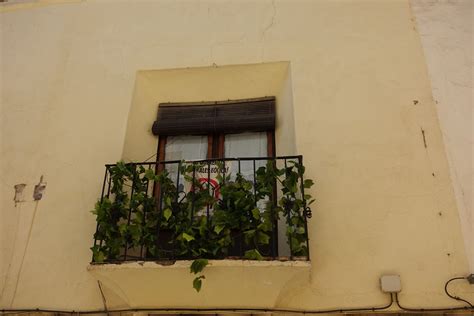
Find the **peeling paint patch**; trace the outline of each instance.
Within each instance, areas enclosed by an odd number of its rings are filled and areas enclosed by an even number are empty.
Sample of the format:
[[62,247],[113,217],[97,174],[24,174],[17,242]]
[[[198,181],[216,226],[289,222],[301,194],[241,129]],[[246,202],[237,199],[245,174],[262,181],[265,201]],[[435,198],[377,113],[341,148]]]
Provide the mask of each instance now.
[[14,187],[15,191],[14,199],[15,205],[16,207],[17,203],[24,202],[23,193],[24,189],[26,186],[26,184],[22,184],[24,183],[20,184],[16,184]]
[[33,195],[34,200],[37,201],[42,199],[44,192],[46,188],[46,182],[43,182],[43,176],[41,176],[40,181],[35,187]]

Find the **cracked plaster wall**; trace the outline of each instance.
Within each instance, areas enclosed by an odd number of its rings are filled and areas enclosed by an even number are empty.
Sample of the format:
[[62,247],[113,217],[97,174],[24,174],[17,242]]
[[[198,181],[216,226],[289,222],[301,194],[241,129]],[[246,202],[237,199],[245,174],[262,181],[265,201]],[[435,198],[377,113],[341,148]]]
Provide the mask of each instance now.
[[[273,306],[304,308],[353,307],[386,303],[386,296],[378,289],[378,278],[383,273],[399,273],[402,277],[403,291],[400,298],[409,306],[457,305],[443,294],[443,284],[449,278],[469,271],[452,185],[422,50],[407,0],[391,1],[261,1],[193,2],[149,1],[138,2],[86,1],[44,6],[0,7],[1,39],[1,209],[0,306],[81,309],[103,307],[95,279],[87,270],[95,222],[90,212],[100,192],[104,164],[121,158],[137,70],[145,70],[290,61],[296,152],[304,155],[308,176],[317,180],[315,195],[318,199],[309,228],[311,243],[311,278],[301,276],[288,281]],[[182,287],[182,304],[198,301],[207,306],[217,306],[223,298],[233,303],[232,297],[225,297],[225,289],[214,290],[210,279],[198,295],[190,287]],[[42,174],[48,180],[47,192],[41,201],[28,200],[15,207],[13,185],[24,182],[31,191]],[[212,273],[225,277],[227,272],[237,283],[246,276],[244,269],[236,275],[224,268]],[[470,287],[455,285],[456,294],[473,299]],[[157,304],[165,305],[175,299],[164,294]],[[258,304],[260,298],[256,295],[245,305]],[[110,307],[120,306],[110,295]],[[426,148],[420,130],[425,130]],[[222,293],[222,298],[208,293]]]
[[455,193],[464,235],[465,244],[470,260],[470,271],[474,274],[474,210],[473,206],[474,186],[474,126],[473,79],[474,73],[473,36],[474,2],[470,0],[446,1],[438,0],[412,1],[410,3],[413,10],[427,63],[433,92],[449,163],[451,176]]

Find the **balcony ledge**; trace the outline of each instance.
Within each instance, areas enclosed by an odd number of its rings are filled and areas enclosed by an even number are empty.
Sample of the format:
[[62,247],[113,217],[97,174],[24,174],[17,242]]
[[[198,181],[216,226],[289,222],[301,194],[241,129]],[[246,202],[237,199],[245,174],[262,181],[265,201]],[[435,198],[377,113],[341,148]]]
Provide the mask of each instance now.
[[[162,269],[180,269],[184,268],[188,269],[193,261],[194,260],[178,260],[174,261],[134,261],[119,263],[92,263],[87,267],[88,271],[102,271],[106,270],[129,269],[157,268]],[[264,260],[260,261],[256,260],[243,260],[225,259],[223,260],[209,260],[209,265],[205,268],[208,269],[215,267],[283,267],[306,268],[312,267],[310,261],[288,260],[283,261],[279,260]]]
[[190,273],[190,266],[193,260],[182,260],[174,262],[161,262],[141,261],[113,264],[91,264],[86,268],[93,276],[103,284],[108,292],[112,291],[117,303],[113,305],[127,306],[131,308],[143,306],[157,306],[157,302],[162,306],[171,306],[228,307],[237,306],[243,302],[249,307],[270,307],[274,305],[283,290],[294,280],[310,280],[311,263],[307,261],[281,261],[229,260],[225,260],[209,260],[209,264],[203,271],[205,278],[201,291],[197,293],[192,287],[192,281],[196,275]]

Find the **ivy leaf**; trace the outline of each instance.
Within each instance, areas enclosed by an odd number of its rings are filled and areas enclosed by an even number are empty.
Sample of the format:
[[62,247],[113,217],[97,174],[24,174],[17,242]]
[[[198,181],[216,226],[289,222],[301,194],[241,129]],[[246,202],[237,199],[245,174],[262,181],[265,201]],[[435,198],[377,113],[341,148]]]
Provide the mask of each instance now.
[[267,220],[263,222],[257,226],[258,229],[264,231],[268,231],[272,230],[272,222],[271,222],[268,220]]
[[197,259],[193,261],[190,267],[190,272],[196,274],[202,271],[208,264],[208,260],[206,259]]
[[294,184],[289,187],[290,192],[292,193],[296,193],[298,191],[298,187],[296,181]]
[[264,176],[266,171],[266,168],[262,166],[258,168],[256,172],[256,175],[259,176]]
[[[299,217],[295,216],[291,218],[291,223],[296,226],[300,221]],[[288,228],[290,228],[289,226]],[[292,226],[291,228],[293,228]]]
[[262,232],[259,232],[258,235],[258,242],[261,244],[265,244],[263,245],[269,244],[270,237],[266,234]]
[[[288,226],[287,229],[287,235],[291,235],[295,230],[295,227],[293,226]],[[298,219],[295,217],[293,219],[292,217],[292,221],[294,219]]]
[[244,235],[249,238],[252,238],[255,234],[256,230],[254,229],[250,230],[244,231]]
[[155,174],[153,170],[151,169],[147,169],[145,172],[145,177],[149,180],[154,180],[155,178]]
[[128,225],[124,223],[125,224],[120,224],[118,228],[119,228],[119,231],[122,236],[125,235],[126,231],[127,232]]
[[299,164],[295,164],[295,165],[297,168],[300,175],[303,175],[305,172],[305,167],[303,165]]
[[305,234],[305,228],[303,227],[298,227],[296,231],[297,234]]
[[298,252],[301,247],[301,243],[297,238],[293,237],[291,237],[291,245],[293,252]]
[[220,225],[216,225],[214,229],[214,230],[218,235],[224,228],[224,226]]
[[193,287],[198,293],[201,289],[202,285],[202,279],[205,279],[205,276],[198,276],[200,277],[196,277],[193,281]]
[[98,246],[97,245],[90,248],[93,252],[93,261],[96,262],[100,263],[104,261],[105,259],[105,254],[101,251],[100,251]]
[[183,232],[182,235],[183,238],[188,242],[189,242],[195,239],[194,237],[188,234]]
[[101,251],[99,251],[99,252],[95,254],[94,259],[95,262],[103,262],[105,260],[105,256],[103,252]]
[[242,186],[244,189],[248,191],[249,190],[252,188],[252,184],[250,182],[246,181],[245,181]]
[[129,227],[129,231],[133,241],[135,245],[138,245],[140,241],[141,235],[141,231],[140,226],[136,225],[130,225]]
[[307,180],[304,180],[304,188],[310,188],[314,184],[313,180],[309,179],[305,179]]
[[286,169],[284,168],[280,169],[279,168],[276,172],[277,177],[278,176],[281,176],[285,174]]
[[260,210],[258,208],[254,208],[251,212],[252,212],[253,217],[257,220],[260,219]]
[[207,224],[206,218],[204,216],[200,218],[202,219],[201,220],[199,224],[199,232],[202,237],[205,233],[208,227]]
[[166,221],[168,221],[172,214],[172,213],[171,209],[167,208],[163,211],[163,216],[165,217]]
[[251,260],[263,260],[263,256],[261,255],[257,249],[254,249],[246,251],[244,257]]

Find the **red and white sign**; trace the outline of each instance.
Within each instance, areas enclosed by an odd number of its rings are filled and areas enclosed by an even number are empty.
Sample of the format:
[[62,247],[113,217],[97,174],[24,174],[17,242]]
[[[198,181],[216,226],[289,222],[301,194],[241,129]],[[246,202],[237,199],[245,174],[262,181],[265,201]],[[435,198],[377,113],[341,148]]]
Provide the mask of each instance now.
[[[231,164],[228,162],[215,161],[217,162],[202,162],[194,163],[195,169],[195,179],[201,184],[203,189],[209,189],[211,194],[214,198],[219,199],[221,195],[220,194],[220,185],[218,180],[218,176],[224,176],[229,175],[230,171]],[[185,190],[189,192],[193,190],[192,183],[186,182],[185,186]],[[199,215],[205,215],[202,210],[197,213]]]

